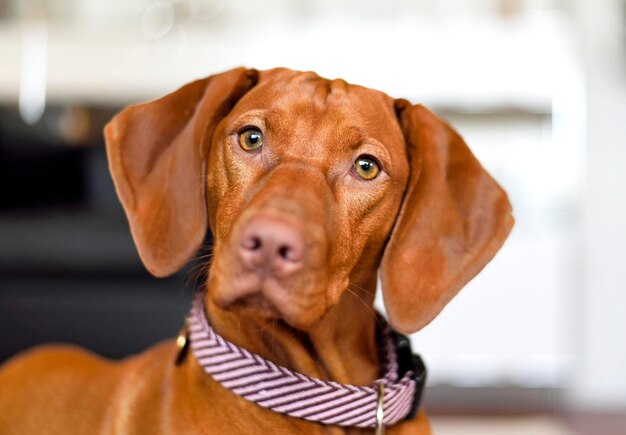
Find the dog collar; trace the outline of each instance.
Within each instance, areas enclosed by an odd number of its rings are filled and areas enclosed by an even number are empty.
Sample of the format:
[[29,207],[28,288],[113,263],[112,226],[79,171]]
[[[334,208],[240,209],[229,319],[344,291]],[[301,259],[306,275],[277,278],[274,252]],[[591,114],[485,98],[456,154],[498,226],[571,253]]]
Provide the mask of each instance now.
[[204,371],[226,388],[238,395],[258,405],[286,415],[329,425],[368,427],[388,426],[413,417],[418,409],[426,376],[426,369],[420,357],[412,354],[408,337],[394,332],[379,314],[381,327],[380,332],[384,363],[384,375],[369,386],[359,386],[339,383],[310,377],[275,364],[226,340],[214,331],[207,320],[201,298],[196,298],[188,319],[189,345]]

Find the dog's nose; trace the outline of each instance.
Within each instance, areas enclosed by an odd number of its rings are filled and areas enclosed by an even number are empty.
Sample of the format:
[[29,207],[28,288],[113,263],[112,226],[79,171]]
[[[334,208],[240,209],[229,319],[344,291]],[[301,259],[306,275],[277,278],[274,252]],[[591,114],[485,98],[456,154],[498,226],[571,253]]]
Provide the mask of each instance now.
[[272,217],[260,216],[250,221],[242,234],[240,246],[240,256],[245,266],[266,273],[285,274],[297,269],[303,264],[305,245],[301,232],[297,226]]

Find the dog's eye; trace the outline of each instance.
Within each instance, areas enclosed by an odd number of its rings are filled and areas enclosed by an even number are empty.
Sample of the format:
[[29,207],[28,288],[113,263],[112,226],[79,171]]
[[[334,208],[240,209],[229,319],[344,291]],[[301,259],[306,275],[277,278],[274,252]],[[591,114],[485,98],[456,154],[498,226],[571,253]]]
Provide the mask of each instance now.
[[242,149],[249,152],[255,150],[259,148],[263,145],[263,136],[262,132],[255,128],[249,128],[239,133],[238,139],[239,144]]
[[377,177],[380,171],[379,165],[373,158],[366,156],[361,156],[355,161],[354,166],[354,170],[358,177],[364,180],[371,180]]

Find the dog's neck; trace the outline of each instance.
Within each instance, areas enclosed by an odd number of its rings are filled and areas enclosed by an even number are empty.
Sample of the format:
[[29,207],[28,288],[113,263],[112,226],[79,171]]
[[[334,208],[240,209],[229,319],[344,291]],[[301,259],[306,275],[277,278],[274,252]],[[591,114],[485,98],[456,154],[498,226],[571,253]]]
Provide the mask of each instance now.
[[353,284],[344,291],[338,303],[330,309],[326,315],[309,330],[305,332],[296,330],[288,326],[282,321],[262,320],[243,311],[226,311],[213,304],[210,297],[205,298],[206,311],[212,326],[218,333],[228,340],[275,363],[309,376],[355,385],[367,385],[380,376],[379,357],[376,341],[376,318],[372,307],[376,286],[376,275],[357,284]]

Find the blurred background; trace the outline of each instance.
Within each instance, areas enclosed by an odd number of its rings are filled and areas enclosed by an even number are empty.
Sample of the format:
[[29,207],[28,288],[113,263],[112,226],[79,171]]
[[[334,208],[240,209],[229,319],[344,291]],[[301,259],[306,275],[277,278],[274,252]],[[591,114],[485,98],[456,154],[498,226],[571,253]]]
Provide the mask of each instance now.
[[191,80],[240,65],[263,69],[278,66],[315,71],[328,78],[338,77],[427,105],[455,125],[483,164],[507,190],[513,203],[518,225],[496,259],[431,324],[411,338],[431,370],[424,405],[432,416],[436,434],[626,434],[626,286],[624,277],[626,221],[626,0],[265,0],[80,0],[0,0],[0,361],[37,343],[56,341],[73,342],[115,359],[139,351],[158,340],[175,335],[189,306],[194,285],[190,268],[165,281],[151,278],[140,264],[108,173],[101,132],[105,122],[123,106],[162,95]]

